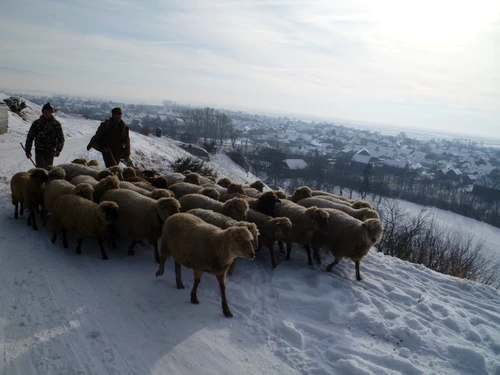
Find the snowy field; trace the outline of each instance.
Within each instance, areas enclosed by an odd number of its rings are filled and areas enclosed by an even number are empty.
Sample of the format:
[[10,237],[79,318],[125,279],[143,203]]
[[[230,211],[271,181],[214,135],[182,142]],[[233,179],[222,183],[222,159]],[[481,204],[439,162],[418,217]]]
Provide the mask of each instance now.
[[[122,238],[117,250],[108,249],[109,261],[101,260],[96,240],[84,240],[80,257],[75,254],[76,241],[70,238],[70,249],[64,249],[59,242],[52,244],[48,227],[36,232],[26,225],[26,216],[14,221],[8,181],[15,172],[32,168],[18,144],[24,140],[30,124],[11,115],[9,133],[0,136],[0,259],[2,265],[0,299],[0,374],[253,374],[379,375],[388,374],[500,374],[500,293],[491,287],[439,274],[424,267],[372,252],[361,263],[362,282],[355,281],[354,265],[346,259],[327,274],[324,266],[308,268],[304,250],[296,246],[289,262],[277,253],[278,268],[272,270],[267,251],[260,251],[254,261],[239,261],[234,275],[227,280],[227,296],[234,318],[228,319],[222,315],[217,280],[211,275],[204,275],[198,291],[199,305],[189,303],[189,289],[192,284],[192,272],[184,271],[185,290],[176,290],[172,259],[167,262],[165,274],[157,279],[152,246],[137,246],[135,258],[126,255],[127,237]],[[131,133],[134,162],[165,170],[172,161],[187,154],[170,140]],[[60,115],[68,142],[56,163],[66,162],[81,156],[101,160],[100,154],[84,149],[99,123]],[[224,156],[220,154],[215,160],[220,175],[242,182],[255,180]],[[31,104],[30,122],[38,116],[40,108]],[[469,222],[451,216],[447,218],[467,227]],[[332,260],[325,255],[325,264]]]

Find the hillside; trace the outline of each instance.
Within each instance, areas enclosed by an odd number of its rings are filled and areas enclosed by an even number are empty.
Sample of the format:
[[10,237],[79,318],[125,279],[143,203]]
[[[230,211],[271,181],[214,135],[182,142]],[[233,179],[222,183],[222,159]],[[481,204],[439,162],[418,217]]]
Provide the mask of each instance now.
[[[60,243],[52,244],[48,227],[36,232],[26,225],[26,216],[14,221],[9,182],[13,173],[33,167],[18,144],[25,138],[29,123],[11,114],[9,133],[0,137],[0,259],[2,265],[0,297],[0,374],[316,374],[354,375],[409,374],[500,374],[500,293],[491,287],[439,274],[431,270],[371,251],[361,264],[364,281],[355,281],[353,263],[345,259],[328,274],[323,268],[333,259],[325,255],[323,265],[308,268],[304,250],[294,245],[291,261],[285,261],[282,254],[277,254],[278,267],[272,270],[267,251],[261,250],[254,261],[239,261],[234,275],[227,280],[227,294],[234,318],[228,319],[222,315],[217,281],[210,275],[204,275],[198,293],[200,305],[189,303],[189,289],[192,285],[192,274],[187,269],[183,273],[186,290],[176,290],[172,259],[167,262],[165,275],[156,279],[152,246],[137,246],[135,258],[125,254],[129,238],[121,237],[118,250],[108,249],[109,261],[101,260],[96,240],[84,240],[82,256],[74,255],[75,241],[70,236],[70,249],[64,249]],[[168,138],[147,137],[131,133],[132,161],[165,172],[175,159],[189,155]],[[67,139],[63,152],[56,162],[61,163],[80,157],[101,159],[100,153],[84,149],[99,123],[59,114]],[[240,182],[253,181],[255,177],[247,174],[222,153],[211,161],[219,174]],[[29,102],[29,121],[37,117],[39,108]]]

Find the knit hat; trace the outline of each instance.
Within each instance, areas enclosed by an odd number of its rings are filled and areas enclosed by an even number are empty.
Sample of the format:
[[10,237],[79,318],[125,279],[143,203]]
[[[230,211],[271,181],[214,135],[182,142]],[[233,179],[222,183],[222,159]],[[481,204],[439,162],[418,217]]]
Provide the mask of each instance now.
[[122,111],[121,108],[117,107],[115,108],[113,108],[112,111],[112,115],[116,115],[117,114],[122,115]]
[[42,112],[46,110],[48,110],[52,112],[53,114],[54,110],[54,109],[50,103],[49,102],[45,104],[42,108]]

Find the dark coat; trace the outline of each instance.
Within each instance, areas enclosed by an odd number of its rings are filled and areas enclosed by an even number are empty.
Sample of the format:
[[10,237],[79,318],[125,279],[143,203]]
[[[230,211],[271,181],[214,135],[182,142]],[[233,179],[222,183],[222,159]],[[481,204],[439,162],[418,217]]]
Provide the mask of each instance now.
[[31,152],[33,141],[35,141],[35,150],[42,151],[53,151],[60,152],[63,148],[65,140],[61,124],[52,116],[48,121],[42,116],[33,122],[29,130],[26,140],[25,146],[26,152]]
[[101,152],[106,148],[109,148],[117,164],[122,159],[128,160],[130,156],[130,147],[129,128],[122,119],[117,125],[111,118],[101,123],[99,127],[87,146],[87,150],[93,148]]

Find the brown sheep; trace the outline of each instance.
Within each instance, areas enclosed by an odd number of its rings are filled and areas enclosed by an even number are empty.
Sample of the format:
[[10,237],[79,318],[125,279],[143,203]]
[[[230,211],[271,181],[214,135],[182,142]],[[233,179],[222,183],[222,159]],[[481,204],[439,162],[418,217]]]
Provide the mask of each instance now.
[[314,234],[311,243],[316,258],[320,263],[320,252],[321,248],[326,247],[336,259],[326,267],[326,271],[330,272],[335,265],[344,257],[350,258],[355,263],[356,273],[356,278],[358,281],[362,280],[360,273],[360,260],[367,254],[371,247],[379,243],[385,230],[381,221],[377,219],[369,219],[365,221],[361,221],[348,215],[344,212],[334,209],[327,208],[326,210],[329,215],[328,221],[329,229],[326,233],[318,232]]
[[312,197],[312,191],[309,187],[305,186],[300,187],[296,188],[292,196],[289,198],[291,201],[296,203],[301,200],[310,197]]
[[97,160],[93,159],[91,160],[87,163],[87,166],[94,167],[99,167],[99,162]]
[[116,175],[112,175],[105,178],[101,180],[96,184],[92,187],[94,188],[93,199],[94,202],[97,203],[101,202],[102,199],[101,199],[104,194],[108,191],[114,189],[120,189],[120,182],[117,176]]
[[224,187],[222,188],[227,188],[232,182],[229,178],[226,177],[219,179],[217,182],[218,185]]
[[277,265],[274,254],[274,245],[276,241],[285,241],[291,236],[292,224],[289,218],[283,217],[274,218],[270,216],[261,213],[253,209],[249,209],[247,213],[247,219],[248,221],[256,224],[259,231],[259,236],[258,240],[259,246],[265,246],[269,248],[272,266],[274,269]]
[[76,158],[78,159],[74,159],[71,163],[79,164],[87,166],[88,164],[88,162],[86,158]]
[[[324,231],[328,229],[328,213],[323,209],[316,207],[312,207],[306,208],[299,205],[288,200],[284,200],[276,206],[276,216],[288,217],[291,220],[293,227],[292,226],[291,238],[285,241],[287,246],[287,252],[286,259],[290,260],[291,251],[293,242],[297,243],[305,247],[307,253],[309,266],[313,264],[309,244],[314,233],[318,231]],[[281,241],[279,242],[281,251],[283,246]]]
[[15,207],[14,217],[18,219],[18,206],[21,202],[21,215],[25,207],[28,211],[29,209],[28,225],[32,225],[34,230],[38,230],[35,217],[35,208],[43,204],[43,192],[45,184],[48,180],[48,175],[46,170],[42,168],[36,168],[28,172],[19,172],[14,175],[11,180],[11,200]]
[[190,173],[185,175],[184,182],[189,183],[200,186],[200,178],[201,176],[197,173],[192,172]]
[[279,198],[277,199],[281,199],[285,200],[289,198],[288,197],[286,193],[282,191],[278,190],[273,190],[273,191],[276,195]]
[[347,213],[349,215],[362,221],[372,218],[380,219],[379,214],[372,209],[368,208],[364,208],[356,209],[350,206],[340,203],[335,202],[325,199],[320,196],[315,196],[317,197],[312,197],[303,199],[297,202],[300,205],[304,207],[309,207],[316,206],[322,208],[328,208],[337,209]]
[[170,216],[180,212],[180,203],[174,198],[162,198],[157,201],[130,190],[122,189],[120,190],[111,190],[105,193],[102,197],[103,201],[111,201],[116,203],[119,207],[118,213],[119,217],[118,221],[114,225],[114,229],[122,233],[126,233],[132,236],[133,241],[128,250],[128,255],[132,256],[135,255],[134,249],[136,244],[140,242],[143,238],[148,239],[153,245],[155,258],[159,263],[158,241],[161,236],[164,221]]
[[233,198],[224,203],[216,201],[206,196],[199,194],[189,194],[180,198],[179,201],[181,205],[181,212],[186,212],[191,209],[198,208],[210,209],[216,212],[219,212],[236,220],[241,221],[245,221],[247,212],[249,207],[247,202],[243,199],[239,198]]
[[248,198],[246,199],[249,204],[249,207],[257,211],[269,216],[276,217],[276,204],[281,203],[281,200],[279,199],[274,191],[268,191],[264,193],[258,198]]
[[55,167],[49,171],[48,174],[48,181],[56,180],[65,179],[65,172],[63,168],[57,167]]
[[52,216],[48,225],[52,227],[52,237],[51,242],[55,243],[58,231],[62,231],[63,243],[64,248],[68,248],[66,232],[72,230],[77,240],[76,254],[81,254],[81,247],[84,238],[96,236],[101,250],[101,255],[104,260],[109,259],[103,247],[103,237],[108,226],[118,220],[118,207],[116,203],[112,202],[102,202],[98,204],[94,202],[73,194],[70,194],[59,197],[54,204],[52,210]]
[[262,193],[264,189],[265,185],[261,180],[257,180],[248,186],[251,188],[253,188],[257,190]]
[[175,263],[176,283],[179,290],[184,288],[181,273],[181,266],[193,269],[194,277],[194,283],[191,292],[191,302],[198,305],[197,290],[203,272],[209,272],[215,275],[219,283],[223,312],[226,317],[233,317],[228,305],[225,290],[225,280],[228,269],[236,257],[242,257],[248,260],[254,259],[255,253],[252,244],[252,235],[246,227],[233,227],[226,229],[221,229],[205,222],[196,216],[186,213],[182,213],[171,216],[166,220],[163,228],[160,263],[156,276],[161,276],[164,272],[165,262],[169,256],[173,256]]

